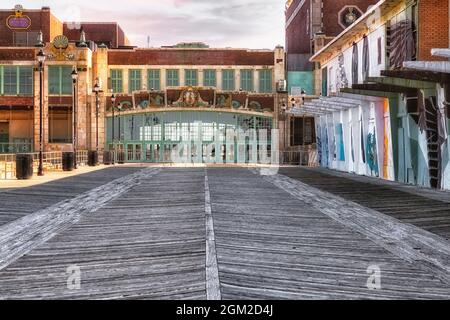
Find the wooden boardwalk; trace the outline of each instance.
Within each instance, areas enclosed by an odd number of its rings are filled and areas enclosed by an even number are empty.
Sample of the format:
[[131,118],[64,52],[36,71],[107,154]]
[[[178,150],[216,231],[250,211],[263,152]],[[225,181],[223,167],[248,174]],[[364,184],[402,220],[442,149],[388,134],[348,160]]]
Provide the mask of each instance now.
[[4,191],[0,191],[0,226],[36,211],[46,208],[61,201],[72,198],[80,194],[109,182],[113,180],[137,171],[139,168],[130,166],[120,167],[117,166],[89,173],[62,179],[46,183],[25,188],[15,189],[11,189]]
[[[361,177],[357,179],[348,174],[343,174],[337,175],[332,172],[319,169],[283,168],[280,173],[298,180],[311,186],[328,192],[391,216],[400,220],[403,222],[412,224],[450,240],[450,193],[426,190],[420,190],[406,186],[399,186],[395,184],[384,183],[373,179]],[[423,196],[417,194],[422,192]]]
[[[450,286],[419,265],[409,263],[395,256],[362,235],[326,216],[317,210],[268,183],[261,177],[241,169],[208,169],[211,190],[222,296],[226,299],[256,298],[261,299],[318,299],[395,298],[409,299],[420,298],[450,298]],[[367,268],[374,265],[380,266],[381,272],[382,290],[374,291],[367,288]]]
[[[85,217],[78,223],[14,263],[0,274],[0,298],[38,298],[55,299],[59,298],[82,299],[160,299],[205,298],[205,250],[204,171],[170,170],[158,174],[157,179],[140,184],[123,196],[115,200],[94,214]],[[68,266],[78,266],[81,271],[81,290],[68,290],[67,285],[68,274],[66,272]]]
[[[207,289],[220,290],[211,296],[225,299],[374,299],[389,298],[412,299],[450,299],[450,285],[419,261],[409,261],[387,250],[363,234],[323,213],[298,197],[276,186],[265,178],[248,169],[232,168],[163,168],[158,173],[140,180],[136,185],[95,212],[82,214],[81,218],[51,239],[35,248],[30,247],[30,251],[0,271],[0,299],[207,299]],[[367,289],[367,268],[377,266],[381,272],[381,290]],[[67,287],[69,276],[67,268],[80,269],[80,289]],[[12,221],[7,226],[11,227],[18,222]],[[52,188],[47,197],[52,200]],[[218,278],[213,274],[218,271]]]

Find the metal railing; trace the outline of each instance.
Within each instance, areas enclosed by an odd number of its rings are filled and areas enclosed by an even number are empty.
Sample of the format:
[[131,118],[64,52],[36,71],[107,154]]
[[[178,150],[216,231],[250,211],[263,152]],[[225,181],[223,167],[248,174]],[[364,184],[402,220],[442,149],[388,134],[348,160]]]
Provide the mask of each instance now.
[[76,158],[77,160],[77,165],[80,166],[84,166],[88,164],[88,151],[86,150],[77,150]]
[[6,154],[25,153],[31,153],[33,147],[32,143],[0,143],[0,154]]
[[16,172],[16,158],[15,154],[0,154],[0,180],[11,179],[15,178]]
[[[0,154],[0,180],[10,179],[14,179],[16,176],[16,154]],[[56,151],[52,152],[43,152],[43,166],[44,172],[62,171],[62,151]],[[77,150],[77,166],[83,166],[87,165],[88,161],[88,150]],[[37,174],[39,163],[39,155],[38,151],[33,153],[27,153],[33,155],[33,168],[34,174]]]
[[318,155],[317,148],[315,144],[312,145],[297,147],[296,150],[288,151],[280,151],[280,165],[294,165],[312,167],[318,167]]

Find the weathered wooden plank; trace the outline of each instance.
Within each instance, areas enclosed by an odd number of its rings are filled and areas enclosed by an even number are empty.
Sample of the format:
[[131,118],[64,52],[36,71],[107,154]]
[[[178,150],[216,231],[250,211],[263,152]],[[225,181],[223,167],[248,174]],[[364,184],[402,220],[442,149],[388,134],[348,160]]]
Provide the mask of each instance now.
[[[206,299],[205,250],[205,207],[204,174],[202,170],[188,170],[166,169],[153,177],[146,179],[118,198],[110,202],[95,213],[83,216],[79,222],[31,252],[0,272],[0,298],[7,299],[27,298],[38,299]],[[81,289],[71,291],[67,286],[68,275],[65,270],[72,265],[79,266],[81,271]]]
[[[388,251],[364,235],[333,219],[324,214],[309,202],[294,196],[284,190],[276,188],[262,177],[241,169],[208,169],[217,248],[222,297],[228,299],[377,299],[385,298],[408,299],[429,299],[448,298],[450,294],[449,285],[441,280],[438,275],[418,264],[412,263]],[[369,290],[366,285],[368,279],[367,268],[375,264],[381,268],[381,290]],[[324,196],[317,196],[316,191],[304,194],[317,202],[329,200]],[[333,210],[338,211],[345,207],[345,202],[333,201],[329,204]]]
[[295,168],[281,168],[280,173],[302,182],[313,187],[326,191],[369,208],[373,209],[442,236],[447,239],[450,239],[450,193],[439,191],[426,189],[408,185],[404,185],[372,178],[348,174],[319,168],[317,169]]
[[0,201],[1,205],[0,212],[0,226],[15,220],[29,214],[48,207],[57,203],[74,197],[119,178],[135,172],[142,168],[137,167],[126,166],[122,167],[111,167],[101,170],[79,175],[25,188],[16,189],[0,190]]

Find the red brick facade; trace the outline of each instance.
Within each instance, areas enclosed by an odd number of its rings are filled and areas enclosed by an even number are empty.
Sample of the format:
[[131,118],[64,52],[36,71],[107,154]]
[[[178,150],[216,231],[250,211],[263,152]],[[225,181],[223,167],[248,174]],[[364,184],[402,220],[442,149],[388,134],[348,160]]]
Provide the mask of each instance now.
[[218,65],[237,66],[252,65],[273,66],[275,62],[274,51],[253,51],[241,49],[174,49],[136,49],[134,50],[112,50],[108,52],[108,64],[111,65]]
[[28,16],[31,20],[31,25],[28,29],[24,30],[13,30],[8,27],[6,22],[9,16],[14,15],[14,10],[0,10],[0,46],[12,46],[14,42],[14,32],[36,32],[43,31],[43,39],[45,43],[51,41],[51,26],[58,23],[57,19],[52,15],[49,8],[44,8],[41,10],[25,10],[23,13],[24,16]]
[[0,49],[0,61],[35,61],[35,50],[33,49],[11,49],[7,48],[9,49]]
[[34,104],[34,98],[32,97],[24,97],[6,96],[0,96],[0,106],[26,106],[26,107],[35,105]]
[[[127,41],[128,42],[122,29],[118,24],[113,22],[114,23],[81,23],[81,28],[85,31],[87,40],[93,41],[98,44],[104,43],[111,48],[116,48],[128,45]],[[64,34],[72,41],[79,41],[81,29],[73,29],[70,24],[64,22]]]
[[[24,10],[22,15],[28,17],[31,21],[31,26],[27,29],[10,29],[7,25],[7,18],[15,15],[14,10],[0,10],[0,47],[14,46],[14,32],[26,32],[33,33],[32,38],[40,31],[43,33],[43,42],[51,42],[55,36],[62,34],[66,35],[70,41],[78,41],[80,38],[80,28],[72,29],[70,24],[60,22],[51,12],[49,7],[44,7],[39,10]],[[115,22],[109,23],[81,23],[82,28],[86,31],[86,38],[99,44],[104,43],[110,47],[115,48],[128,45],[128,41],[122,28]],[[37,39],[31,38],[29,42],[32,47]]]
[[436,48],[449,48],[449,0],[421,0],[419,6],[419,24],[418,28],[419,34],[418,33],[419,41],[419,51],[418,60],[446,60],[444,59],[431,56],[431,49]]
[[[286,22],[290,24],[286,27],[286,50],[288,54],[299,54],[312,53],[311,41],[315,35],[311,32],[312,26],[312,21],[314,17],[312,3],[311,1],[294,0],[290,6],[286,11]],[[321,31],[327,36],[336,36],[341,33],[344,29],[339,23],[339,13],[345,6],[349,5],[358,7],[363,13],[366,12],[369,6],[377,3],[379,0],[334,0],[332,1],[319,1],[322,3],[321,22]],[[303,5],[300,10],[296,13],[297,8],[303,1]]]
[[336,36],[340,34],[344,29],[339,23],[339,13],[345,6],[349,5],[358,7],[364,14],[370,6],[375,4],[380,0],[334,0],[332,1],[323,1],[323,31],[326,36]]
[[308,14],[310,11],[310,5],[305,3],[299,12],[294,16],[293,15],[295,10],[298,6],[302,0],[295,0],[291,5],[286,12],[286,21],[289,21],[290,17],[293,17],[286,29],[286,51],[291,54],[311,53],[311,36],[309,28],[307,26],[308,20]]

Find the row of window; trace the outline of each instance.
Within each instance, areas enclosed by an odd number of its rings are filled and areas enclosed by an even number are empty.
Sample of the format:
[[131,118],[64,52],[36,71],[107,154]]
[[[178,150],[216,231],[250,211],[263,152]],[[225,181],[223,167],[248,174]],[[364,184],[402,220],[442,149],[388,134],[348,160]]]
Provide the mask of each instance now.
[[33,95],[33,67],[29,66],[0,66],[0,95]]
[[[33,70],[33,66],[0,66],[0,95],[13,95],[30,96],[34,93],[33,89],[34,85]],[[48,89],[49,95],[72,95],[72,80],[71,76],[72,68],[71,66],[48,66]]]
[[[264,93],[271,93],[273,89],[272,82],[272,70],[258,70],[259,80],[259,92]],[[142,90],[142,69],[132,69],[128,71],[128,90],[130,93],[137,90]],[[119,69],[112,69],[110,72],[110,88],[116,93],[120,93],[124,92],[123,70]],[[239,89],[246,91],[255,91],[254,84],[254,70],[240,70],[241,77]],[[235,75],[235,70],[222,70],[222,90],[228,91],[232,91],[236,90]],[[161,90],[161,71],[157,69],[151,69],[147,71],[147,83],[148,89]],[[215,69],[203,70],[203,86],[210,87],[217,87],[217,74]],[[180,86],[180,71],[176,69],[168,69],[166,72],[166,86]],[[199,86],[198,70],[192,69],[188,69],[183,71],[185,72],[185,81],[184,85],[189,86]]]
[[[33,95],[33,67],[29,66],[0,66],[0,95]],[[72,66],[48,66],[48,91],[49,95],[72,95],[72,77],[71,79]],[[258,70],[259,78],[259,92],[264,93],[272,93],[272,70]],[[246,91],[255,91],[254,84],[254,70],[241,70],[241,79],[239,89]],[[111,80],[111,89],[118,94],[124,92],[123,83],[123,70],[113,69],[110,74]],[[232,91],[236,90],[235,75],[235,70],[222,70],[222,90],[228,91]],[[129,70],[129,92],[142,89],[142,70],[138,69]],[[148,80],[148,89],[161,90],[161,71],[157,69],[147,70]],[[204,70],[203,86],[212,87],[217,87],[217,75],[216,70]],[[166,86],[180,86],[179,70],[171,69],[166,71]],[[198,70],[185,70],[185,86],[199,86],[198,74]]]

